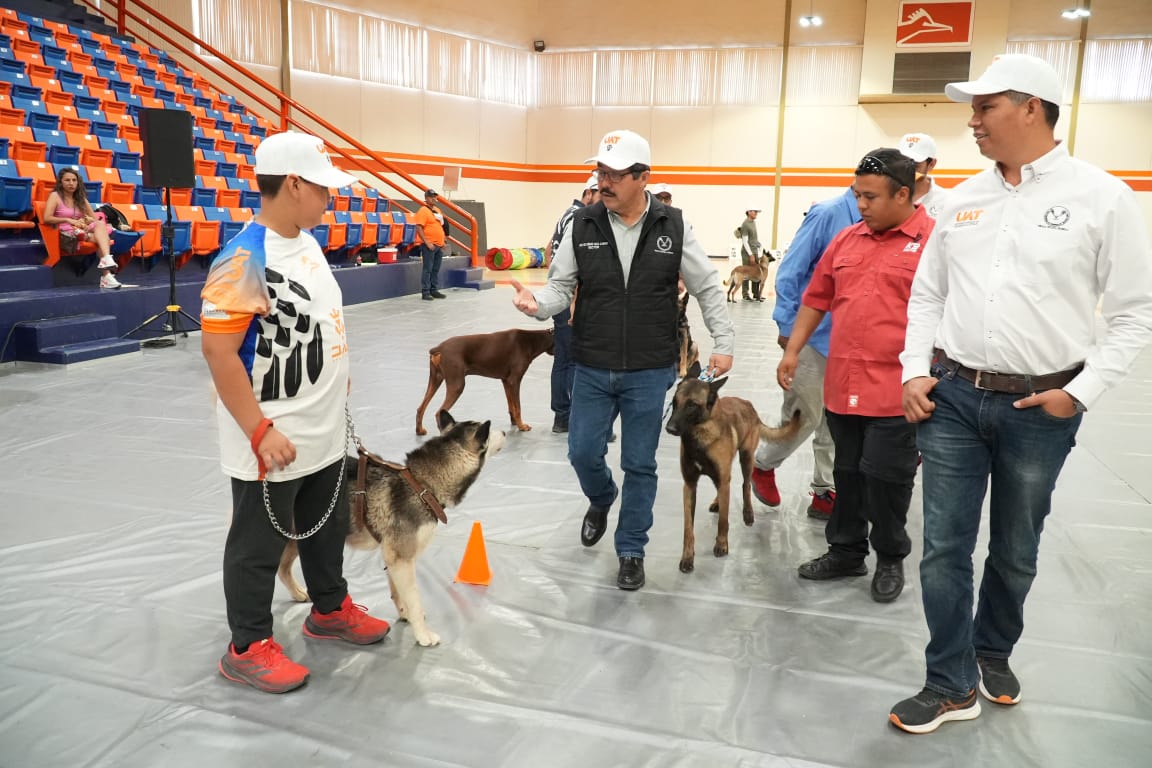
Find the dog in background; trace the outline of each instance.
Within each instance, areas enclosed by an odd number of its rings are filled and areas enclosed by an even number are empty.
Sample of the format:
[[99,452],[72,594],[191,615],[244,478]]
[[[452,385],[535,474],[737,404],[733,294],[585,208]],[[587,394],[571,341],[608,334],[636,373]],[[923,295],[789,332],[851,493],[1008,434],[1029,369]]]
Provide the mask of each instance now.
[[679,353],[678,377],[683,378],[692,364],[699,361],[699,350],[691,335],[690,325],[687,316],[687,307],[691,295],[685,290],[680,293],[678,301],[678,317],[677,322]]
[[[502,449],[505,433],[491,428],[491,422],[456,422],[448,411],[439,411],[437,420],[442,433],[407,454],[405,467],[394,465],[364,451],[364,460],[350,455],[347,462],[348,483],[356,482],[362,460],[365,464],[362,488],[354,488],[348,497],[354,501],[344,513],[351,516],[346,544],[355,549],[380,549],[387,569],[392,598],[401,620],[411,624],[416,642],[422,646],[439,645],[440,637],[427,626],[415,574],[416,560],[429,544],[439,523],[444,509],[458,505],[478,476],[487,458]],[[308,601],[308,595],[294,578],[292,566],[298,555],[297,542],[290,540],[283,552],[278,571],[279,578],[296,601]],[[363,493],[363,503],[355,503],[354,496]],[[424,501],[430,493],[433,502]]]
[[701,366],[696,362],[678,385],[673,400],[673,409],[666,426],[667,433],[681,438],[680,462],[684,485],[684,536],[680,571],[687,573],[694,570],[694,521],[698,482],[701,475],[709,476],[717,490],[717,496],[708,509],[719,513],[718,528],[713,553],[718,558],[728,554],[729,507],[733,460],[739,455],[742,474],[743,520],[749,527],[754,521],[751,497],[751,475],[754,457],[759,441],[784,441],[794,438],[800,427],[800,411],[796,411],[788,422],[778,427],[768,427],[762,423],[754,407],[749,401],[735,397],[719,397],[718,392],[728,378],[709,382],[700,380]]
[[[768,250],[764,249],[754,265],[741,265],[732,269],[729,279],[724,281],[723,285],[728,286],[727,295],[728,302],[737,302],[734,296],[743,281],[747,280],[759,283],[762,291],[767,279],[769,271],[769,265],[776,260]],[[758,296],[757,300],[762,300],[762,296]]]
[[466,375],[475,375],[502,380],[511,422],[521,431],[528,431],[532,428],[521,419],[520,386],[522,379],[533,360],[542,353],[554,354],[553,329],[544,330],[530,330],[512,329],[491,333],[451,337],[429,351],[429,378],[425,396],[416,413],[416,435],[426,435],[422,422],[426,408],[441,384],[446,382],[446,397],[438,412],[442,413],[452,407],[464,391]]

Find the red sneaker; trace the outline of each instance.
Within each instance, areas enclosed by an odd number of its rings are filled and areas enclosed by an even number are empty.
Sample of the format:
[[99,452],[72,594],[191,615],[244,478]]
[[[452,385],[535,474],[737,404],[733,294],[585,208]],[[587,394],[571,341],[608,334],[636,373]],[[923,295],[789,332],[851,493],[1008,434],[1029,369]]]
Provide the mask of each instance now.
[[389,622],[369,616],[366,607],[353,603],[347,595],[338,610],[322,615],[313,608],[304,624],[303,631],[305,635],[318,639],[341,639],[355,644],[364,645],[380,642],[390,631]]
[[774,470],[763,470],[755,466],[752,475],[752,490],[757,500],[768,506],[775,507],[781,503],[781,498],[776,485]]
[[836,495],[835,490],[830,490],[820,494],[812,494],[813,498],[811,503],[807,510],[808,516],[817,519],[826,520],[830,518],[833,508]]
[[270,637],[256,643],[252,643],[244,653],[238,655],[230,642],[228,651],[219,661],[219,671],[225,678],[236,682],[250,685],[260,690],[271,693],[284,693],[300,687],[305,684],[309,676],[309,670],[285,656],[282,647]]

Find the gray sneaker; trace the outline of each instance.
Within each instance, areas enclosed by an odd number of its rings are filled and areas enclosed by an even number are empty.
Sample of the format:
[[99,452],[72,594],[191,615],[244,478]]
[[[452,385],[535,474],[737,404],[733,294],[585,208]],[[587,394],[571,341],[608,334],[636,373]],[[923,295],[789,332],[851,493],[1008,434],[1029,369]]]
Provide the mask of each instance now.
[[979,691],[987,699],[992,702],[1004,705],[1015,705],[1021,700],[1021,688],[1018,680],[1010,668],[1006,658],[984,657],[978,656],[976,660],[980,673]]

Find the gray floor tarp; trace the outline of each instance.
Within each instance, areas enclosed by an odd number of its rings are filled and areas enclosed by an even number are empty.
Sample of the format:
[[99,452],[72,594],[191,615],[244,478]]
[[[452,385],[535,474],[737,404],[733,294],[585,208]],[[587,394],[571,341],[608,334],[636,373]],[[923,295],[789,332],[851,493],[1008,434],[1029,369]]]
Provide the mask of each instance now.
[[[219,466],[208,376],[195,334],[175,347],[67,370],[0,368],[0,767],[99,766],[450,766],[637,767],[799,766],[1152,766],[1152,395],[1152,352],[1143,353],[1130,378],[1089,414],[1057,488],[1021,640],[1011,661],[1024,686],[1024,701],[1011,709],[985,703],[982,717],[915,738],[887,724],[890,705],[921,688],[926,631],[918,586],[921,507],[918,487],[908,524],[914,542],[905,594],[890,606],[869,599],[869,577],[823,584],[799,580],[795,566],[824,550],[823,526],[805,516],[812,459],[805,446],[777,472],[785,501],[775,510],[757,504],[755,525],[746,529],[735,515],[728,558],[712,557],[711,486],[701,492],[695,573],[678,572],[683,519],[676,439],[664,434],[659,451],[661,481],[643,591],[619,592],[610,535],[591,550],[580,546],[578,530],[586,505],[566,458],[566,439],[550,432],[549,357],[537,361],[524,382],[524,414],[535,430],[510,436],[417,566],[429,623],[444,639],[440,648],[420,649],[403,623],[380,645],[363,648],[304,640],[299,630],[308,610],[276,586],[276,639],[314,674],[307,687],[275,697],[223,680],[215,666],[228,641],[220,570],[231,496]],[[397,461],[417,443],[413,415],[426,387],[428,347],[453,334],[543,325],[515,313],[508,288],[428,302],[411,297],[349,307],[347,317],[353,360],[352,414],[368,448]],[[779,419],[776,332],[769,303],[732,306],[738,333],[737,365],[723,394],[751,398],[769,424]],[[353,599],[389,621],[396,618],[379,558],[373,553],[349,552],[346,563]],[[502,387],[494,380],[471,378],[454,414],[508,427]],[[493,579],[489,588],[453,583],[473,520],[481,520]],[[705,354],[711,348],[694,305],[693,328]]]

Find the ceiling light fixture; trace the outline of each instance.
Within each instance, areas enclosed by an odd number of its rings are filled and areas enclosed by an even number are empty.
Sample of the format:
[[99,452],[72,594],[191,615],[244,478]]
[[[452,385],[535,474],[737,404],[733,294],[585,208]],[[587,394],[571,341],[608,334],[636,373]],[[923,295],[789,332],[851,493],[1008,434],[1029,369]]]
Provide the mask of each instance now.
[[1065,9],[1061,14],[1063,18],[1070,20],[1078,20],[1091,17],[1091,13],[1088,8],[1080,7],[1078,3],[1076,8]]
[[798,22],[800,26],[805,28],[810,27],[817,27],[822,26],[823,22],[821,17],[814,14],[812,6],[812,0],[810,0],[809,14],[804,16],[799,17]]

